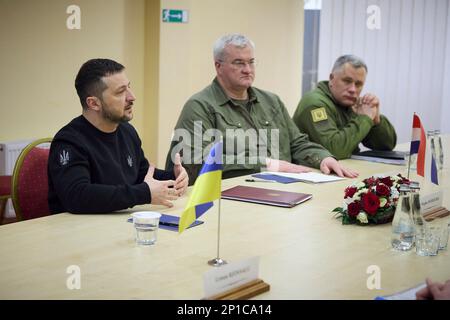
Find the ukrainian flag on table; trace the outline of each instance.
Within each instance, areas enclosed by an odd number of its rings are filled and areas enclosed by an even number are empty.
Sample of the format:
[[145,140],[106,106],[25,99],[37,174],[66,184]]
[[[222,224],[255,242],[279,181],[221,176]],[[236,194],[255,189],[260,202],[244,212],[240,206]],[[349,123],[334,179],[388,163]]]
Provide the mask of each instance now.
[[213,206],[213,201],[221,197],[222,164],[222,153],[223,143],[219,142],[212,147],[208,156],[196,180],[187,205],[181,216],[179,224],[179,233],[181,233],[193,223],[198,218],[209,209]]
[[410,150],[410,156],[417,153],[417,174],[423,177],[427,176],[431,181],[433,183],[437,185],[438,183],[438,179],[436,161],[433,155],[427,147],[427,141],[424,128],[418,115],[414,113],[413,121],[412,136]]

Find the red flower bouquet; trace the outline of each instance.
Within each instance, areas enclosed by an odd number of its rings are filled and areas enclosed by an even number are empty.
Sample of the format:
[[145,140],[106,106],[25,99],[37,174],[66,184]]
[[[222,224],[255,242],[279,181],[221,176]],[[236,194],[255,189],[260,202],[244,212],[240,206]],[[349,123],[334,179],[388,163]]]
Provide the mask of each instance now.
[[342,207],[335,208],[332,212],[336,212],[336,216],[342,219],[342,224],[358,224],[362,225],[387,223],[392,221],[399,196],[399,189],[401,184],[408,184],[411,182],[399,174],[395,176],[377,177],[373,176],[346,188],[344,194],[344,199]]

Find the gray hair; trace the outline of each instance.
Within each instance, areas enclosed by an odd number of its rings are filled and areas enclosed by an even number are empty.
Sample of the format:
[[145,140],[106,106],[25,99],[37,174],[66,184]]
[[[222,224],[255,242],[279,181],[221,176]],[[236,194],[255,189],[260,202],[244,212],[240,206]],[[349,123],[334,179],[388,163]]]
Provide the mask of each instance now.
[[231,34],[225,35],[216,40],[213,47],[213,52],[214,60],[224,60],[224,50],[228,45],[232,45],[239,48],[245,48],[249,45],[252,49],[256,48],[253,42],[245,36],[240,34],[234,33],[236,34]]
[[337,71],[337,70],[341,69],[344,64],[349,63],[355,68],[357,69],[363,67],[366,71],[367,74],[368,70],[367,66],[364,61],[360,58],[356,56],[352,55],[341,55],[336,61],[333,66],[332,71],[333,72]]

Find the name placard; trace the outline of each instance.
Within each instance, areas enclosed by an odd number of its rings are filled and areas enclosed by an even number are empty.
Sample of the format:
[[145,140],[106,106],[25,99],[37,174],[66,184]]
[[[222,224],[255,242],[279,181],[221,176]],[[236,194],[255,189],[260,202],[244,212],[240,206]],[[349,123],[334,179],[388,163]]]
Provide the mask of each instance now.
[[421,195],[420,199],[421,205],[421,210],[422,212],[426,212],[434,208],[441,207],[442,207],[443,201],[443,191],[441,190],[442,191],[435,192],[425,195]]
[[218,294],[242,285],[258,278],[259,272],[259,257],[253,257],[247,259],[227,264],[220,267],[216,267],[206,272],[203,277],[204,283],[204,288],[205,296],[208,297]]

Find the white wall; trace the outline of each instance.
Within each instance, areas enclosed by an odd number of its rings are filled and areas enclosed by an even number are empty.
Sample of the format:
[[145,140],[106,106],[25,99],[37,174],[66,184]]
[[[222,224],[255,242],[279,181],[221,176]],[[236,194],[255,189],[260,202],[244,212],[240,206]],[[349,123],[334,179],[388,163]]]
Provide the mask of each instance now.
[[[398,143],[406,142],[410,139],[413,112],[417,112],[421,118],[426,130],[439,129],[445,133],[450,133],[450,122],[446,119],[450,119],[450,96],[448,92],[450,81],[450,13],[449,0],[323,0],[320,30],[318,80],[328,79],[329,73],[336,58],[341,55],[351,53],[364,58],[369,70],[364,91],[376,94],[381,99],[381,111],[393,122],[398,134]],[[377,5],[380,9],[380,29],[370,30],[366,24],[369,15],[366,8],[371,5]]]
[[442,89],[442,107],[441,128],[442,132],[450,132],[450,17],[450,3],[447,7],[447,23],[446,38],[445,42],[446,46],[445,53],[444,79]]

